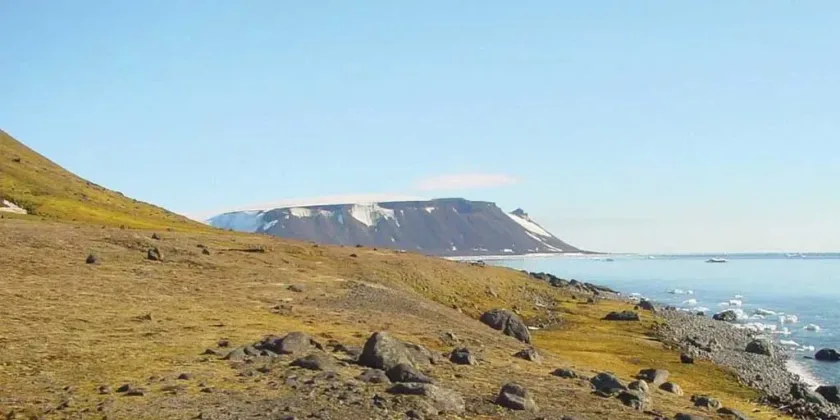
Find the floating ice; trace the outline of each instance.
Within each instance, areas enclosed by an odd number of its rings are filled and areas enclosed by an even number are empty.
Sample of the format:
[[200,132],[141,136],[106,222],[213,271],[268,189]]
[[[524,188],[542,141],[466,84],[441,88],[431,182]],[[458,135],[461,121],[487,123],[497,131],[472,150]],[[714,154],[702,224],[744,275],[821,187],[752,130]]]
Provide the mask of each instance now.
[[796,342],[792,340],[780,340],[779,343],[784,346],[799,347],[800,345]]
[[794,324],[798,322],[798,317],[795,315],[783,315],[779,317],[779,320],[781,324]]
[[688,290],[687,289],[686,294],[691,295],[695,294],[694,293],[694,291],[692,290]]
[[759,308],[755,310],[754,311],[753,313],[757,315],[762,315],[766,316],[771,315],[777,315],[777,313],[773,311],[760,308]]
[[815,324],[809,324],[803,328],[808,331],[819,332],[821,329],[821,327]]
[[728,301],[729,306],[737,307],[741,307],[743,305],[743,301],[741,300],[736,299],[732,299]]
[[686,292],[684,290],[680,289],[673,289],[667,292],[670,294],[686,294]]
[[734,299],[743,299],[744,297],[743,295],[737,294],[734,297]]
[[697,300],[695,299],[688,299],[690,300],[683,301],[682,304],[686,305],[693,306],[697,305]]

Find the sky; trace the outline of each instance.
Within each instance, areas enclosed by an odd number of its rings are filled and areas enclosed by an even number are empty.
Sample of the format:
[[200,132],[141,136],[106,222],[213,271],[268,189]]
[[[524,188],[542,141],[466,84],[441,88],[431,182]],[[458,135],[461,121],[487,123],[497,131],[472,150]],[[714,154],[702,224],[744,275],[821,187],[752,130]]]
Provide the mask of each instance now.
[[382,0],[348,1],[194,0],[123,2],[100,0],[0,0],[0,128],[80,176],[129,195],[199,219],[228,210],[275,203],[449,197],[492,201],[509,211],[521,206],[539,223],[566,241],[587,249],[622,252],[840,251],[840,3],[833,1],[539,1],[480,0],[405,2]]

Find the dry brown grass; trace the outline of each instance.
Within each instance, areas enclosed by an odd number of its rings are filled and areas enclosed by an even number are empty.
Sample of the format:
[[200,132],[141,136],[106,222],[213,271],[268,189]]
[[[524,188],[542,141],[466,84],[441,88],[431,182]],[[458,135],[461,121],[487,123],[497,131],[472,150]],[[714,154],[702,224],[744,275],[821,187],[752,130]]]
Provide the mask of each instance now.
[[[755,393],[737,384],[728,372],[709,364],[679,365],[678,356],[647,337],[652,318],[636,325],[599,321],[605,313],[623,304],[612,301],[583,306],[566,294],[507,268],[479,267],[416,255],[366,249],[326,247],[259,236],[216,231],[185,233],[160,232],[163,240],[151,240],[151,232],[7,219],[0,220],[0,376],[0,412],[15,409],[42,413],[72,394],[75,402],[71,409],[52,413],[61,416],[93,409],[104,398],[95,392],[99,384],[144,383],[151,376],[170,377],[186,370],[213,387],[248,396],[270,398],[276,392],[240,379],[225,361],[207,361],[199,354],[223,337],[239,345],[252,342],[267,334],[304,330],[323,340],[331,338],[350,344],[361,344],[371,331],[386,330],[441,351],[450,350],[438,338],[442,331],[452,331],[483,354],[486,362],[473,369],[448,366],[436,367],[435,375],[464,394],[491,398],[505,379],[523,382],[534,391],[541,406],[577,413],[582,418],[634,418],[639,415],[611,401],[591,396],[583,383],[562,381],[547,374],[556,367],[574,366],[585,371],[612,370],[626,379],[643,367],[665,367],[687,392],[707,392],[748,413]],[[534,305],[534,295],[563,307],[564,327],[536,334],[536,345],[545,352],[546,363],[537,365],[509,357],[522,346],[475,321],[477,315],[493,307],[517,308],[527,317],[544,310]],[[155,386],[145,398],[115,400],[115,414],[149,418],[185,415],[213,396],[199,395],[194,385],[189,390],[194,405],[172,407]],[[669,415],[689,409],[688,396],[679,398],[656,394],[654,407]],[[145,260],[145,251],[152,246],[160,247],[166,257],[163,263]],[[294,306],[291,315],[277,315],[269,309],[282,302]],[[98,265],[84,264],[90,251],[101,257]],[[287,291],[288,284],[303,284],[305,293]],[[236,251],[259,246],[266,248],[265,254]],[[764,408],[754,418],[776,418]],[[213,255],[202,255],[198,243],[208,246]],[[134,319],[151,313],[151,322]],[[68,385],[76,388],[71,394],[62,389]]]

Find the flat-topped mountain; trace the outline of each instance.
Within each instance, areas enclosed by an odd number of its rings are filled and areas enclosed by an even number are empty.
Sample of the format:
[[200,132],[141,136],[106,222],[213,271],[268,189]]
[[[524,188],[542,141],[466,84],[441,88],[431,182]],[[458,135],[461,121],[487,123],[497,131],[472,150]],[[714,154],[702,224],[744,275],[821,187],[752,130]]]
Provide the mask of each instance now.
[[421,201],[410,201],[289,207],[260,211],[245,211],[226,213],[209,219],[208,223],[216,227],[336,245],[357,245],[408,250],[432,255],[451,256],[474,255],[516,255],[536,253],[577,253],[581,250],[562,241],[536,223],[521,208],[507,214],[493,203],[455,198]]

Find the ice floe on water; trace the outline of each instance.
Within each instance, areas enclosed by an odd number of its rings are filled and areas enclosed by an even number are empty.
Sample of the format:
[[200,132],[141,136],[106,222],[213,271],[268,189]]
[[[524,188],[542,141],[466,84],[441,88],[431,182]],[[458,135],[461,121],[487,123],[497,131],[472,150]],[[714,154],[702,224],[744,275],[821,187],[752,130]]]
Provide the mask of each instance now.
[[815,324],[809,324],[803,328],[804,330],[808,331],[817,332],[821,331],[821,327]]
[[689,299],[687,300],[682,302],[683,305],[694,306],[696,306],[698,302],[697,301],[696,299]]
[[777,315],[777,313],[771,310],[764,309],[762,308],[758,308],[753,311],[754,315],[770,316]]
[[800,347],[800,345],[796,342],[792,340],[780,340],[779,343],[780,344],[783,346],[794,347]]
[[779,322],[782,324],[793,324],[798,323],[799,319],[796,315],[783,315],[779,316]]
[[678,295],[687,294],[692,295],[694,294],[693,290],[685,290],[677,288],[676,288],[668,291],[669,294],[674,294]]
[[741,307],[743,305],[743,301],[739,299],[732,299],[728,301],[729,306],[737,307]]

